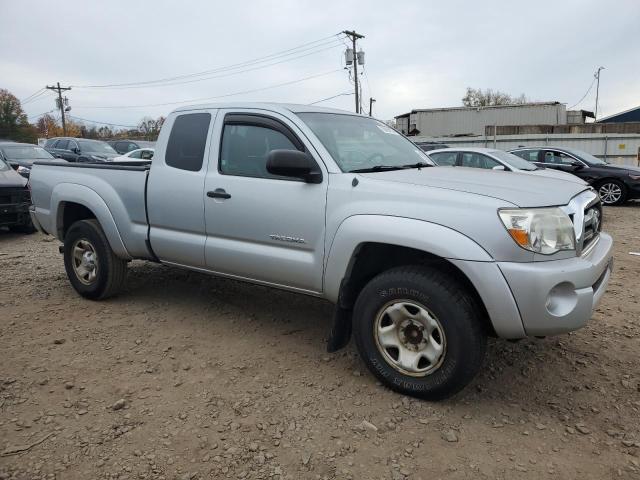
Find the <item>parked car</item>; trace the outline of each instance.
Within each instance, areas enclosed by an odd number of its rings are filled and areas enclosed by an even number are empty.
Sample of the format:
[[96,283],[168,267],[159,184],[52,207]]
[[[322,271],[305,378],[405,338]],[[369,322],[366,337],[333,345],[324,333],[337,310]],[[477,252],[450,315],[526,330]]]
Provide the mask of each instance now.
[[47,140],[44,148],[55,157],[61,158],[70,162],[101,162],[112,161],[118,154],[109,144],[103,141],[78,138],[63,137],[52,138]]
[[487,148],[479,148],[462,147],[458,148],[450,148],[442,150],[434,150],[426,153],[438,166],[456,166],[507,171],[516,171],[537,176],[558,178],[563,180],[577,182],[585,184],[585,182],[568,173],[537,166],[515,155],[500,150]]
[[7,163],[0,158],[0,227],[7,227],[12,231],[24,233],[32,233],[36,230],[33,225],[29,214],[30,200],[30,192],[27,186],[27,180],[21,176]]
[[640,168],[636,167],[610,164],[586,152],[571,148],[541,146],[539,147],[523,147],[511,150],[511,153],[537,165],[573,174],[587,182],[596,189],[604,205],[619,205],[628,200],[640,198]]
[[153,148],[156,142],[148,141],[136,140],[121,139],[117,140],[112,140],[108,142],[114,149],[118,153],[122,155],[132,151],[144,148]]
[[467,168],[434,168],[427,156],[401,134],[370,117],[315,106],[239,103],[183,107],[172,112],[164,123],[152,162],[147,164],[65,165],[35,163],[31,177],[34,224],[62,241],[65,267],[70,283],[80,295],[93,300],[113,296],[123,287],[129,260],[143,259],[324,298],[336,304],[328,351],[336,351],[347,344],[352,331],[362,360],[381,383],[403,393],[438,400],[461,390],[481,369],[489,334],[510,339],[562,333],[584,327],[606,290],[612,266],[612,238],[600,229],[601,209],[598,195],[585,184],[515,172],[506,174]]
[[416,142],[416,145],[422,150],[426,152],[439,149],[449,148],[449,146],[445,144],[434,142]]
[[12,168],[25,178],[29,178],[30,171],[34,161],[55,161],[60,159],[56,159],[49,153],[41,147],[32,144],[11,142],[0,142],[0,159],[4,159]]
[[131,151],[125,154],[114,158],[113,162],[131,161],[152,160],[155,149],[151,148],[142,148],[135,150]]

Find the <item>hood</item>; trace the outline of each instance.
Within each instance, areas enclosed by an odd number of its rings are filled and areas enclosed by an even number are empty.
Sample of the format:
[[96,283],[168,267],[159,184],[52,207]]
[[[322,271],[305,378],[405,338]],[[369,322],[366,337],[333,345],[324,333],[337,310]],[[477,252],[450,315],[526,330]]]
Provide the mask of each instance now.
[[24,187],[28,181],[11,168],[4,170],[0,170],[0,188],[5,187]]
[[475,194],[494,198],[508,202],[521,207],[536,207],[566,205],[572,197],[589,188],[586,184],[548,176],[532,175],[528,173],[477,169],[462,167],[432,167],[420,169],[414,169],[358,174],[368,178],[388,182],[404,183],[419,186],[427,186]]
[[547,168],[537,168],[539,169],[528,171],[521,171],[521,172],[540,177],[554,178],[566,181],[578,183],[582,185],[588,185],[585,181],[578,177],[570,173],[558,170]]
[[608,169],[615,170],[621,172],[630,172],[636,175],[640,175],[640,168],[638,167],[623,165],[605,164],[607,165],[597,165],[591,168],[600,168],[610,170]]

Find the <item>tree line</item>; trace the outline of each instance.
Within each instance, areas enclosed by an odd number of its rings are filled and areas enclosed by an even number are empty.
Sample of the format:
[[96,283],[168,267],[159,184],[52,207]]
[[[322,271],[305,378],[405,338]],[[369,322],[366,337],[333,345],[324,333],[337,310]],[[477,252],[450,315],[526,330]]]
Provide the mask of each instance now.
[[[42,115],[33,123],[29,122],[18,98],[7,90],[0,88],[0,140],[9,140],[36,144],[38,138],[49,138],[63,135],[63,129],[60,121],[49,113]],[[106,125],[99,126],[93,123],[75,120],[67,117],[66,122],[66,136],[103,140],[110,139],[125,138],[155,141],[165,120],[164,116],[153,118],[146,116],[138,124],[136,128],[122,128]]]

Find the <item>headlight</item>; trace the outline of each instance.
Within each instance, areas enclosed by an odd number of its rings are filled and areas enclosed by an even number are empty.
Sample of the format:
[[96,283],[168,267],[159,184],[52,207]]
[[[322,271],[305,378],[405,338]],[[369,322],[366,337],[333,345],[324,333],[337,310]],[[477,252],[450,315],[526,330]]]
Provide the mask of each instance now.
[[547,254],[552,254],[562,250],[575,250],[575,236],[572,222],[568,215],[558,207],[552,208],[520,209],[507,209],[499,210],[499,215],[508,232],[518,245],[525,249],[536,253]]
[[636,175],[630,174],[629,172],[629,176],[632,180],[636,181],[640,180],[640,174]]
[[17,170],[16,168],[17,173],[22,174],[29,174],[30,172],[30,168],[22,166],[18,166]]

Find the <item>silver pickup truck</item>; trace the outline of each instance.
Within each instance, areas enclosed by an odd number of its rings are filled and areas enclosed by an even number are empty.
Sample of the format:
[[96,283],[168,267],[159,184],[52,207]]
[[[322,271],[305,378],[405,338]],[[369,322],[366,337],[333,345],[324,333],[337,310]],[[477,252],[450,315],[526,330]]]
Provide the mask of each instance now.
[[169,115],[161,131],[152,163],[90,164],[86,163],[36,164],[31,175],[33,224],[63,242],[64,263],[71,285],[84,297],[97,300],[113,295],[124,285],[127,261],[143,259],[326,298],[336,305],[328,346],[330,352],[345,346],[353,333],[361,358],[380,381],[399,392],[433,400],[448,397],[466,386],[481,368],[488,335],[510,339],[558,334],[583,327],[605,291],[611,270],[612,238],[601,230],[602,209],[597,194],[585,184],[551,178],[538,178],[517,172],[435,167],[418,147],[389,127],[372,118],[312,106],[268,104],[226,104],[182,107]]

